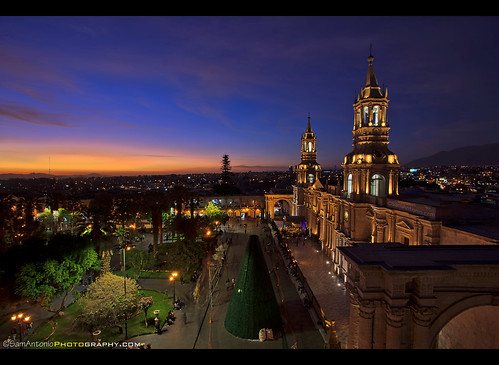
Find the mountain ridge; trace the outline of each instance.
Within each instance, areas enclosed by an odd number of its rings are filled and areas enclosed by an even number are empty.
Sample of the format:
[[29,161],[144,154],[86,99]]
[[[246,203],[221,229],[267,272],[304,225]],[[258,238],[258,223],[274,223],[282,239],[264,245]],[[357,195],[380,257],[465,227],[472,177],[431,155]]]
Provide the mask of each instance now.
[[466,146],[447,151],[441,151],[429,156],[416,159],[402,165],[412,168],[441,166],[464,165],[472,166],[489,165],[499,165],[499,143],[493,143],[491,144]]

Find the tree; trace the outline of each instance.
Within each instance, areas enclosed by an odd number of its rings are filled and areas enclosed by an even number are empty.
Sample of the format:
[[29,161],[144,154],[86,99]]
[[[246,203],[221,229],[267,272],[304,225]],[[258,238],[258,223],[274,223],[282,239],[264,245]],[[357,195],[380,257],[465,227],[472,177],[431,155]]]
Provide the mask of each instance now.
[[[134,316],[139,308],[139,285],[134,279],[120,277],[109,273],[105,273],[89,286],[86,294],[82,296],[79,300],[83,308],[82,312],[76,320],[75,324],[77,327],[86,329],[91,333],[98,329],[115,326],[119,328],[121,333],[123,333],[123,328],[121,323],[129,319]],[[126,286],[126,295],[125,292],[125,284]]]
[[173,202],[174,202],[174,206],[176,211],[176,215],[177,217],[182,215],[183,208],[183,204],[188,201],[189,201],[191,195],[188,189],[183,185],[178,184],[174,186],[170,192],[170,196]]
[[214,193],[222,195],[240,194],[241,193],[240,189],[235,186],[232,181],[232,177],[233,173],[231,171],[231,167],[229,157],[227,154],[223,154],[221,165],[221,170],[220,183],[214,185]]
[[87,225],[81,235],[89,235],[95,244],[99,257],[105,261],[109,260],[112,255],[111,245],[110,232],[114,231],[115,226],[112,220],[113,216],[113,200],[111,195],[107,192],[98,194],[91,200],[90,200],[88,208],[84,209],[85,214],[87,221]]
[[82,213],[82,206],[80,200],[75,197],[70,193],[67,193],[64,197],[62,203],[63,208],[68,212],[67,218],[67,222],[69,225],[71,234],[75,233],[74,232],[74,228],[78,223],[82,221],[83,214]]
[[154,261],[152,255],[140,249],[135,249],[137,250],[132,250],[127,253],[126,261],[129,264],[133,271],[133,275],[135,279],[137,279],[141,271],[145,270],[154,266]]
[[224,154],[222,158],[221,167],[221,183],[224,184],[231,184],[232,182],[232,176],[230,162],[228,154]]
[[152,306],[153,302],[153,297],[151,296],[149,297],[144,297],[140,298],[139,302],[139,306],[144,312],[144,316],[146,329],[148,326],[147,319],[147,315],[148,309]]
[[169,199],[163,191],[157,190],[149,190],[143,195],[141,205],[144,212],[151,214],[151,220],[153,231],[153,250],[155,258],[157,258],[158,251],[157,248],[158,243],[158,239],[162,239],[163,215],[163,211],[167,210],[171,204]]
[[6,238],[7,234],[10,230],[11,225],[11,221],[14,216],[12,208],[15,206],[12,196],[8,195],[9,196],[4,196],[0,198],[0,253],[4,253],[8,250],[9,243]]
[[130,223],[135,221],[137,215],[138,205],[136,199],[129,195],[130,194],[120,193],[114,200],[115,209],[114,212],[114,217],[116,221],[120,223],[123,228]]
[[225,224],[229,218],[227,213],[223,211],[216,205],[215,205],[211,202],[210,201],[208,205],[206,208],[206,213],[212,223],[217,221],[222,224]]
[[89,233],[94,241],[98,242],[112,230],[113,230],[114,226],[112,222],[113,204],[113,200],[110,194],[106,193],[100,193],[91,200],[88,207],[85,211],[88,220],[88,224],[84,233]]
[[[44,309],[62,316],[65,306],[65,301],[67,297],[81,280],[84,274],[91,269],[98,269],[99,263],[98,256],[89,241],[77,236],[55,235],[47,246],[32,247],[40,253],[21,267],[15,279],[15,293],[34,301],[38,301]],[[52,301],[59,295],[64,295],[59,308],[52,308]]]

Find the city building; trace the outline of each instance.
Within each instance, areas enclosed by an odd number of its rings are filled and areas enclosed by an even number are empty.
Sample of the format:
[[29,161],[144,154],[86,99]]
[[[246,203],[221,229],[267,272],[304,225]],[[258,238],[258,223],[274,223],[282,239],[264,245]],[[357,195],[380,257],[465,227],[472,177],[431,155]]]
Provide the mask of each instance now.
[[320,181],[321,168],[318,162],[316,144],[318,136],[312,132],[310,118],[301,145],[301,162],[296,168],[296,180],[292,195],[266,195],[266,213],[270,218],[276,201],[285,201],[291,204],[292,216],[284,219],[298,225],[319,240],[337,275],[343,280],[351,298],[347,348],[497,348],[499,344],[497,333],[499,302],[498,290],[499,264],[499,244],[498,210],[489,208],[435,192],[430,193],[414,187],[399,189],[400,164],[396,155],[388,148],[390,123],[387,112],[389,102],[386,89],[379,87],[373,68],[374,57],[369,55],[366,80],[353,105],[353,150],[345,156],[343,164],[343,182],[334,186]]
[[[296,168],[296,183],[293,187],[293,196],[279,197],[292,202],[292,216],[301,217],[306,224],[309,234],[317,236],[321,242],[324,251],[333,262],[335,272],[340,275],[345,275],[346,265],[339,248],[357,243],[400,243],[405,245],[498,244],[499,238],[493,229],[487,229],[486,225],[467,224],[475,214],[466,206],[457,201],[453,202],[437,194],[428,199],[428,194],[424,195],[414,189],[399,192],[399,164],[397,155],[388,149],[390,123],[387,112],[389,104],[387,89],[379,86],[374,70],[373,63],[374,58],[371,54],[368,58],[368,68],[365,82],[359,94],[355,95],[353,107],[353,150],[344,157],[342,186],[327,186],[320,182],[321,167],[317,160],[316,140],[319,136],[312,132],[309,116],[306,132],[301,139],[301,162]],[[267,195],[266,200],[272,202],[272,197]],[[463,221],[466,216],[470,217],[469,221]]]

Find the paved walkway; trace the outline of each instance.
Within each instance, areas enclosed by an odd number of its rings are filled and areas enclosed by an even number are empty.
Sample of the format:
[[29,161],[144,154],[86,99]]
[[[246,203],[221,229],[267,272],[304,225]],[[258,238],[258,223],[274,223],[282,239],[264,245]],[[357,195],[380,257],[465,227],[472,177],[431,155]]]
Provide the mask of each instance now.
[[343,349],[347,343],[348,337],[350,307],[350,301],[348,292],[345,287],[343,282],[334,272],[331,264],[328,258],[322,250],[320,242],[309,238],[296,238],[287,243],[290,249],[309,285],[315,297],[319,303],[327,320],[335,322],[335,327],[338,339]]
[[[268,226],[260,224],[255,220],[248,219],[240,223],[229,220],[230,227],[219,239],[224,240],[231,240],[225,262],[220,272],[220,276],[210,298],[207,281],[207,272],[203,272],[200,298],[197,302],[193,300],[194,283],[181,284],[177,281],[174,292],[185,304],[181,310],[175,310],[176,321],[170,326],[164,325],[162,335],[150,334],[129,339],[128,342],[150,344],[152,349],[321,349],[328,348],[329,336],[318,323],[318,318],[313,310],[305,308],[303,304],[303,295],[298,292],[296,280],[285,269],[286,264],[277,246],[270,238]],[[281,314],[284,323],[282,333],[275,334],[274,340],[261,341],[237,338],[225,330],[224,321],[232,291],[226,287],[227,279],[237,278],[239,267],[243,257],[250,233],[258,235],[263,246],[267,263],[274,287],[276,298],[281,308]],[[310,239],[297,239],[287,243],[292,252],[323,310],[328,320],[334,320],[338,337],[342,345],[346,343],[348,328],[348,295],[343,285],[336,276],[329,274],[327,259],[321,251],[318,243]],[[172,285],[169,281],[160,279],[146,279],[138,281],[143,288],[172,293]],[[16,310],[29,310],[35,326],[53,315],[37,306],[31,308],[26,303]],[[11,323],[5,323],[0,326],[0,334],[3,339],[7,338],[12,327]],[[143,244],[145,249],[149,242],[147,237]],[[280,269],[275,270],[276,263]],[[69,297],[67,304],[72,301]]]
[[[181,297],[186,304],[182,311],[175,311],[177,319],[172,326],[166,327],[166,331],[159,335],[155,334],[136,337],[131,340],[151,345],[152,349],[288,349],[292,348],[301,349],[324,349],[327,341],[311,312],[304,307],[302,300],[290,275],[284,270],[272,270],[276,263],[284,267],[281,255],[275,249],[272,253],[266,252],[265,254],[276,296],[281,308],[282,315],[284,322],[283,334],[276,334],[273,340],[262,341],[237,338],[228,332],[224,326],[225,315],[229,304],[232,291],[227,289],[226,284],[227,279],[237,278],[240,264],[243,258],[250,233],[259,235],[261,244],[271,242],[268,233],[263,226],[252,220],[246,220],[247,227],[232,223],[227,233],[221,239],[233,239],[227,252],[227,259],[221,270],[219,280],[213,291],[211,302],[207,290],[203,294],[204,301],[194,302],[187,290]],[[184,310],[187,317],[187,324],[182,319]]]

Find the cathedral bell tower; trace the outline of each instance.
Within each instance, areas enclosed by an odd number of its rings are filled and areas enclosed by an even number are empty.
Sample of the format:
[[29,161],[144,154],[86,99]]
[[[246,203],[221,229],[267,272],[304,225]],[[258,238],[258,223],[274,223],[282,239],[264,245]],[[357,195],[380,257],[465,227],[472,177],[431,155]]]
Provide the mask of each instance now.
[[359,95],[355,95],[353,107],[354,111],[353,142],[353,151],[345,156],[343,165],[344,171],[344,178],[343,189],[347,197],[356,200],[360,200],[367,195],[379,197],[386,197],[398,195],[398,181],[399,163],[396,155],[388,149],[388,138],[389,124],[387,118],[387,110],[388,106],[387,91],[383,86],[383,91],[379,86],[373,68],[373,61],[374,57],[370,54],[368,58],[368,69],[365,83]]
[[300,186],[311,186],[320,178],[321,170],[321,166],[317,162],[317,153],[316,146],[317,138],[311,129],[310,118],[310,114],[308,117],[308,122],[306,132],[302,135],[301,142],[301,162],[296,166],[297,180],[297,184]]

